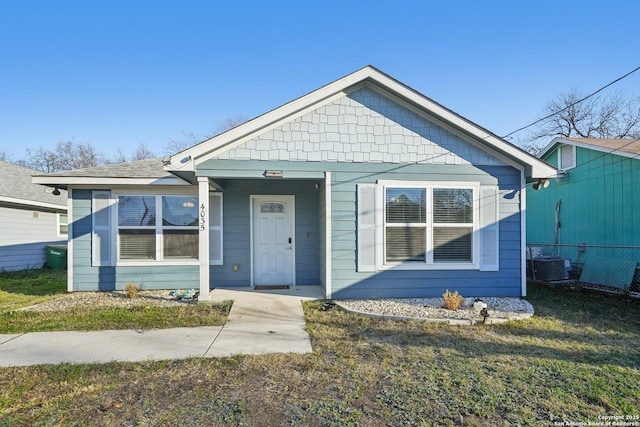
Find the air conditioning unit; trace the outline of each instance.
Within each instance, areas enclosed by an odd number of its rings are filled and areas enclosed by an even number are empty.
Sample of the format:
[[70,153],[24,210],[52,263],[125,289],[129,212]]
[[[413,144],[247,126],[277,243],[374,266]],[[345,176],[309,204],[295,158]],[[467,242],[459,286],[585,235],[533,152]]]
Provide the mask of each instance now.
[[571,263],[570,260],[556,257],[538,257],[532,259],[535,280],[552,281],[568,280],[569,276],[569,271],[571,267]]

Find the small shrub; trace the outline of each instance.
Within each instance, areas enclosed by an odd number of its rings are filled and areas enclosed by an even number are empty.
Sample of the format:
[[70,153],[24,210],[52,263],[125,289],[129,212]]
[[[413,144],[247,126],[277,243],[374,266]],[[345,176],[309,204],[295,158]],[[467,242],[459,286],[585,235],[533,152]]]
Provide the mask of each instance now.
[[457,291],[451,292],[447,289],[443,296],[444,301],[443,306],[445,308],[453,311],[457,310],[462,302],[463,298]]
[[124,287],[124,291],[128,298],[133,299],[139,297],[139,292],[142,290],[142,286],[135,283],[129,282],[127,282]]

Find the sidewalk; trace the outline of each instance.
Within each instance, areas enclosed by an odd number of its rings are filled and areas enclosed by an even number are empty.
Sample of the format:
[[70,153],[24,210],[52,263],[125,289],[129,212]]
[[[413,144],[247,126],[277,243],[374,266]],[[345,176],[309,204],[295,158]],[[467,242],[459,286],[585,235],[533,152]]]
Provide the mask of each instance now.
[[124,361],[135,362],[151,360],[169,360],[196,357],[221,357],[240,354],[295,353],[308,353],[312,351],[305,325],[301,301],[322,298],[322,291],[319,287],[301,286],[289,290],[269,291],[257,291],[248,289],[215,289],[211,294],[211,301],[234,300],[226,325],[220,326],[147,330],[121,330],[78,332],[41,332],[21,334],[0,335],[0,366],[25,366],[41,364],[78,363],[105,363],[113,361]]

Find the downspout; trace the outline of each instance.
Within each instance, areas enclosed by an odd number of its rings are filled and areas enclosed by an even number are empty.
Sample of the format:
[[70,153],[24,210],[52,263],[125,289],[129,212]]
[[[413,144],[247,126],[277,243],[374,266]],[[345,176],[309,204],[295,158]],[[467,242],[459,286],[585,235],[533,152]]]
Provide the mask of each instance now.
[[560,217],[561,203],[561,199],[558,199],[556,203],[555,212],[555,225],[554,248],[554,252],[555,250],[557,256],[559,256],[559,249],[557,245],[559,244],[560,236],[560,230],[561,226]]

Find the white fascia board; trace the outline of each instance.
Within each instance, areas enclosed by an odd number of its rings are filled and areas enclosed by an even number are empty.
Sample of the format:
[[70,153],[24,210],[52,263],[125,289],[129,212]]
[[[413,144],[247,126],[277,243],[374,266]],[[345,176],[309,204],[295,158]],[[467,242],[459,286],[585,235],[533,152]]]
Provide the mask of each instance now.
[[[611,154],[623,157],[634,159],[640,159],[640,154],[629,153],[616,149],[608,148],[575,141],[569,140],[559,137],[557,137],[548,145],[541,151],[540,156],[541,157],[546,154],[557,144],[561,144],[572,145],[578,147],[608,154]],[[629,139],[629,142],[635,141],[633,139]]]
[[[366,67],[326,85],[308,94],[287,103],[228,131],[205,141],[191,148],[172,156],[170,165],[166,166],[164,170],[184,170],[190,167],[195,171],[195,163],[202,157],[232,142],[249,134],[259,131],[273,123],[287,118],[296,113],[329,98],[333,95],[340,94],[343,90],[364,80],[372,77],[373,73],[380,74],[371,67]],[[186,162],[186,159],[195,159],[196,162]],[[179,165],[185,160],[185,166]]]
[[558,144],[560,143],[569,144],[574,144],[574,142],[565,140],[563,138],[559,137],[555,137],[549,144],[542,149],[538,155],[539,158],[542,158]]
[[51,185],[131,185],[178,185],[187,186],[192,185],[176,177],[156,178],[136,178],[96,177],[63,177],[35,176],[31,179],[34,184]]
[[2,196],[0,196],[0,202],[2,202],[20,205],[27,206],[46,208],[51,209],[62,210],[67,211],[67,205],[59,205],[43,202],[34,201]]
[[503,140],[491,133],[456,114],[396,80],[372,67],[368,66],[260,116],[246,123],[188,149],[173,156],[169,165],[165,166],[165,170],[195,170],[196,165],[206,160],[205,156],[209,157],[223,151],[229,144],[241,139],[245,140],[247,135],[263,131],[268,127],[297,113],[315,106],[319,103],[327,100],[333,96],[343,96],[346,90],[353,86],[366,81],[370,81],[416,105],[444,121],[481,141],[486,141],[486,148],[492,148],[526,167],[530,166],[532,178],[546,178],[557,175],[556,169],[539,159]]
[[488,131],[456,114],[432,100],[402,84],[382,74],[379,82],[407,100],[419,106],[452,126],[456,127],[469,134],[481,141],[486,141],[486,148],[492,148],[515,160],[520,164],[531,167],[531,172],[532,178],[547,178],[557,175],[556,169],[545,162],[505,141]]

